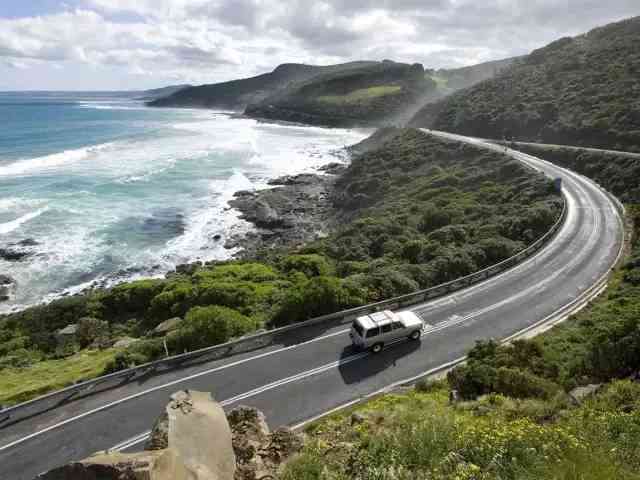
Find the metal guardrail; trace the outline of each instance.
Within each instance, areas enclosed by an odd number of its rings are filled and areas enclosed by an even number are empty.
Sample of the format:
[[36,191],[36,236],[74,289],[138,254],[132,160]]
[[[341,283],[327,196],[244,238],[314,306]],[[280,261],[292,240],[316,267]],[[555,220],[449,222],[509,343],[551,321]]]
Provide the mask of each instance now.
[[[51,409],[67,402],[126,384],[151,374],[155,375],[177,368],[189,367],[270,346],[285,343],[298,343],[302,341],[300,331],[318,325],[325,329],[351,322],[355,317],[386,309],[393,310],[403,308],[434,299],[481,282],[517,265],[543,248],[562,226],[567,214],[567,201],[563,192],[563,207],[560,215],[552,227],[535,242],[515,255],[498,263],[466,276],[432,287],[378,302],[314,318],[309,320],[241,338],[222,344],[166,358],[75,384],[65,388],[10,407],[0,411],[0,429],[6,420],[21,411],[27,416]],[[316,336],[317,332],[311,332],[309,338]],[[293,332],[292,338],[285,338]]]

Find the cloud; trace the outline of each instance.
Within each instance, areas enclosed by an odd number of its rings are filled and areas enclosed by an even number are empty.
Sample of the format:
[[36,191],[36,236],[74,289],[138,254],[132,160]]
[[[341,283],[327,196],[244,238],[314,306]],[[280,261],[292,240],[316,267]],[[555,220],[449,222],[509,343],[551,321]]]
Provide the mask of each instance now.
[[532,0],[528,1],[498,0],[310,0],[77,0],[78,10],[66,8],[57,13],[16,19],[0,19],[0,56],[6,66],[30,68],[31,62],[43,62],[59,66],[63,64],[84,65],[94,68],[115,68],[124,77],[145,75],[151,78],[197,82],[210,82],[259,73],[284,62],[327,63],[364,59],[391,59],[421,63],[433,68],[464,65],[526,53],[562,36],[578,34],[593,27],[639,13],[638,0],[563,0]]

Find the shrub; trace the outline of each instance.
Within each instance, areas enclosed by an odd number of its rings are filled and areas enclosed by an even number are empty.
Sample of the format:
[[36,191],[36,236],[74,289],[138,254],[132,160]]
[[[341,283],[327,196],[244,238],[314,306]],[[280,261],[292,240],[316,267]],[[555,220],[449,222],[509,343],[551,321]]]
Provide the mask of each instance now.
[[187,314],[177,330],[169,335],[167,342],[172,353],[180,353],[186,350],[189,351],[226,342],[230,339],[244,334],[256,328],[255,322],[249,318],[230,308],[215,305],[204,307],[193,307]]
[[337,311],[354,306],[362,302],[361,291],[344,284],[340,279],[333,277],[315,277],[304,283],[288,290],[285,294],[278,310],[273,317],[272,321],[274,325],[286,325]]
[[325,276],[331,274],[332,269],[326,257],[316,254],[308,254],[304,255],[290,255],[284,258],[282,262],[282,267],[285,272],[298,271],[303,273],[308,277]]
[[105,321],[90,317],[82,317],[77,324],[77,328],[76,337],[81,348],[85,348],[95,342],[106,346],[109,339],[109,324]]

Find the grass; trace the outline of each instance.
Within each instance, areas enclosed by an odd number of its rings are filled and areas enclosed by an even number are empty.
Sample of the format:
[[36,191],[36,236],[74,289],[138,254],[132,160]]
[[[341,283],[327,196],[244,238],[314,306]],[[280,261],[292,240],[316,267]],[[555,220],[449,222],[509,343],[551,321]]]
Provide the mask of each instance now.
[[449,88],[448,83],[448,79],[447,78],[436,75],[427,75],[427,78],[429,78],[435,82],[438,90],[448,90]]
[[345,95],[326,95],[318,97],[318,101],[325,103],[336,104],[353,104],[368,100],[385,96],[399,94],[402,90],[402,86],[384,85],[355,90]]
[[22,402],[40,395],[63,388],[77,382],[81,379],[90,379],[103,374],[105,367],[115,356],[119,349],[111,349],[102,350],[84,350],[68,358],[42,361],[25,368],[7,368],[3,370],[0,379],[0,404],[11,405]]
[[640,394],[640,386],[627,381],[610,385],[605,392],[581,407],[572,407],[566,402],[545,405],[556,415],[552,420],[539,421],[539,408],[532,408],[531,401],[519,401],[496,395],[489,395],[472,402],[465,402],[453,406],[448,403],[446,384],[440,383],[425,393],[417,392],[382,396],[356,408],[363,421],[354,425],[350,420],[351,411],[336,414],[308,426],[305,431],[308,438],[301,455],[288,464],[283,475],[283,480],[358,479],[502,480],[513,479],[585,480],[611,478],[622,480],[638,480],[637,442],[640,438],[640,411],[637,404],[625,413],[620,413],[620,403]]

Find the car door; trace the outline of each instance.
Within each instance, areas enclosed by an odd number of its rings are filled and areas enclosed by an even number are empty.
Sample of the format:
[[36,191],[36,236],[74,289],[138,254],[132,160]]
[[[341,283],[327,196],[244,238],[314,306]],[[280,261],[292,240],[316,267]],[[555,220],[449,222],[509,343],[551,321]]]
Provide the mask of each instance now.
[[392,335],[394,339],[402,338],[406,336],[407,332],[405,327],[403,323],[398,321],[394,321],[391,325],[392,329]]
[[387,323],[380,326],[381,333],[381,341],[388,342],[393,340],[394,339],[392,327],[391,323]]

